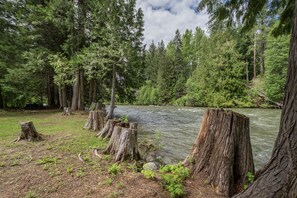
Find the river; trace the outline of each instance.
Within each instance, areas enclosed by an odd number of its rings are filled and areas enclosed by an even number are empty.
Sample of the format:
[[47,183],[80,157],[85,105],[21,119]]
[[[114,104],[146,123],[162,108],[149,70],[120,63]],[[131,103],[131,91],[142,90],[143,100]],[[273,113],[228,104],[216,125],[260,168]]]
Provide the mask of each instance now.
[[[146,139],[152,139],[158,136],[161,142],[162,148],[161,146],[160,154],[165,163],[176,163],[183,160],[188,155],[197,136],[200,126],[203,114],[206,110],[206,108],[200,108],[164,106],[118,106],[115,110],[116,116],[128,115],[129,121],[139,122],[139,141]],[[269,160],[278,131],[281,111],[276,109],[232,109],[232,110],[250,117],[250,133],[255,166],[256,170],[260,168]]]

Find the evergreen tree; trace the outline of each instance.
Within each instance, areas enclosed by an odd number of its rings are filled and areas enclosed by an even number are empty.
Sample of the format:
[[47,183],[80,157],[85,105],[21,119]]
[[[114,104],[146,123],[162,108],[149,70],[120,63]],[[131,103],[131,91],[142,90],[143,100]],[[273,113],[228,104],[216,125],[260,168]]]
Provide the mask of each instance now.
[[267,41],[267,49],[265,53],[265,58],[266,72],[264,78],[264,89],[266,95],[270,100],[278,102],[282,102],[284,95],[285,82],[287,71],[288,60],[289,46],[289,40],[290,40],[289,36],[280,36],[276,38],[269,34]]

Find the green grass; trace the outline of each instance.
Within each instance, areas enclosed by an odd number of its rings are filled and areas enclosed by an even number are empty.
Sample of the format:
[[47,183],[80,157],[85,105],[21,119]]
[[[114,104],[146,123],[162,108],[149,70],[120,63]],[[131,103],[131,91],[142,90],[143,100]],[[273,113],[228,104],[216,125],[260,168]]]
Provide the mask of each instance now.
[[61,112],[53,111],[46,111],[30,112],[26,111],[10,112],[0,111],[0,143],[9,144],[19,136],[20,132],[20,127],[19,123],[26,121],[32,121],[37,131],[38,132],[46,136],[50,136],[55,135],[61,136],[61,139],[59,141],[49,144],[47,148],[48,150],[56,148],[66,151],[77,153],[87,149],[97,148],[100,149],[104,148],[106,144],[106,140],[95,138],[95,132],[83,130],[83,127],[86,121],[86,116],[81,116],[78,112],[76,115],[68,116],[61,116]]

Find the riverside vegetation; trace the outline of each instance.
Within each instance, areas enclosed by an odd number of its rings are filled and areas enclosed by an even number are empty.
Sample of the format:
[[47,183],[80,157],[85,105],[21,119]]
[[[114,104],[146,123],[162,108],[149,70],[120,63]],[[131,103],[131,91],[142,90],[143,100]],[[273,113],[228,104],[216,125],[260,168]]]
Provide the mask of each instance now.
[[[135,163],[121,163],[121,165],[114,163],[109,155],[102,155],[101,159],[94,155],[93,149],[103,150],[106,147],[107,141],[101,138],[97,138],[94,132],[88,131],[81,129],[88,116],[75,113],[71,116],[62,116],[61,112],[53,111],[18,111],[14,112],[0,111],[0,146],[1,150],[0,159],[0,181],[2,185],[0,187],[0,194],[4,197],[61,197],[65,196],[114,197],[122,197],[139,196],[151,197],[155,196],[166,197],[175,197],[178,195],[185,195],[193,189],[183,182],[188,174],[187,169],[183,168],[179,165],[167,165],[161,168],[160,171],[148,173],[154,175],[148,178],[160,178],[157,180],[145,179],[148,177],[145,172],[140,173],[142,169]],[[13,144],[13,140],[18,137],[20,128],[18,123],[23,120],[31,120],[33,121],[37,131],[43,134],[44,140],[37,142],[20,141]],[[207,189],[205,193],[215,195],[213,189]],[[80,161],[77,154],[80,154],[84,162]]]
[[280,22],[265,6],[261,12],[254,27],[248,31],[242,32],[242,26],[232,28],[218,24],[212,25],[207,35],[199,26],[194,30],[186,30],[183,34],[177,29],[174,38],[166,44],[162,41],[157,43],[153,42],[145,48],[143,41],[144,22],[142,9],[136,9],[136,1],[114,0],[106,2],[99,2],[94,0],[72,3],[64,0],[44,1],[15,1],[1,0],[0,14],[2,43],[0,47],[1,58],[0,71],[0,108],[21,108],[28,104],[35,104],[41,108],[45,104],[50,108],[58,107],[62,108],[71,106],[71,110],[82,110],[92,102],[105,101],[111,101],[111,109],[108,116],[112,115],[115,102],[122,103],[149,105],[177,105],[223,107],[278,107],[282,105],[283,93],[288,62],[289,42],[289,35],[283,35],[276,38],[272,34]]

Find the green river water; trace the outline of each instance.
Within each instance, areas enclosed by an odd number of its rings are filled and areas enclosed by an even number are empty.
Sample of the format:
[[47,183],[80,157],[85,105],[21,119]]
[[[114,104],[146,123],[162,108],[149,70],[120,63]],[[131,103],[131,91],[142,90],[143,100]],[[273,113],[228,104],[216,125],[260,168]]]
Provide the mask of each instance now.
[[[139,141],[146,139],[153,139],[159,132],[162,147],[159,153],[164,163],[175,163],[179,161],[183,161],[189,153],[196,138],[199,130],[203,114],[207,108],[176,107],[144,106],[118,106],[115,110],[116,117],[117,116],[127,115],[130,121],[138,122],[139,133],[138,137]],[[250,117],[250,131],[255,167],[257,170],[261,167],[269,160],[274,144],[278,132],[281,110],[273,109],[232,109],[232,110]]]

